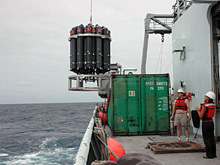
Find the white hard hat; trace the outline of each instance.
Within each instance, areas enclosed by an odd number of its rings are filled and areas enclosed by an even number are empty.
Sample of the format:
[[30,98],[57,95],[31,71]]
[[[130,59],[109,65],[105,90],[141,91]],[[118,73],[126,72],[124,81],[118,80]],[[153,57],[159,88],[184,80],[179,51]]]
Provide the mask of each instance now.
[[176,92],[179,93],[184,93],[183,89],[180,89]]
[[208,97],[211,99],[215,100],[215,93],[211,91],[208,92],[204,95]]

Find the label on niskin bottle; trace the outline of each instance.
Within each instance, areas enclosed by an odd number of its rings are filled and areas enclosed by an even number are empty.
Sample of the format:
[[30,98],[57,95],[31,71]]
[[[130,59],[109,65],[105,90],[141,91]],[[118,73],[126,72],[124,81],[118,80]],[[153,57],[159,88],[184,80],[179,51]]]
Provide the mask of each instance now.
[[135,91],[129,91],[129,96],[135,96]]

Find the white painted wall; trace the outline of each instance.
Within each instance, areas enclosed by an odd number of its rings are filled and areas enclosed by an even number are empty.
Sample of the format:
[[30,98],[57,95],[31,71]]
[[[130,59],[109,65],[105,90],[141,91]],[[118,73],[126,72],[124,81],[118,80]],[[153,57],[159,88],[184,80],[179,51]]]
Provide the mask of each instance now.
[[[191,92],[195,93],[195,97],[192,97],[192,101],[190,101],[191,105],[191,110],[197,106],[199,107],[201,102],[203,102],[204,98],[204,94],[208,91],[212,89],[211,76],[211,54],[210,31],[210,26],[207,15],[208,9],[210,5],[208,4],[193,4],[174,24],[172,30],[173,46],[173,50],[180,49],[184,46],[186,47],[186,55],[185,60],[181,61],[180,58],[180,53],[173,53],[173,80],[174,94],[180,87],[180,81],[185,81],[186,85],[183,89],[187,92]],[[202,135],[201,128],[198,133],[198,134]]]

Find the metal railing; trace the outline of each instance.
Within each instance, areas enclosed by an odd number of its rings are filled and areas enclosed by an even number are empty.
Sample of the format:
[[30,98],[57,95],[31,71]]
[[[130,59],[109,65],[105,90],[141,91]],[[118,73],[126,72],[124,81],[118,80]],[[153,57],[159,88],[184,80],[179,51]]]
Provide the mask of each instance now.
[[96,110],[94,110],[93,115],[88,126],[86,131],[81,142],[80,146],[75,159],[73,164],[76,165],[86,165],[87,163],[88,158],[89,154],[91,140],[93,132],[94,122],[95,118]]
[[172,21],[176,22],[183,14],[192,4],[194,2],[191,0],[177,0],[177,2],[173,5],[172,9],[173,7],[173,12],[174,20]]

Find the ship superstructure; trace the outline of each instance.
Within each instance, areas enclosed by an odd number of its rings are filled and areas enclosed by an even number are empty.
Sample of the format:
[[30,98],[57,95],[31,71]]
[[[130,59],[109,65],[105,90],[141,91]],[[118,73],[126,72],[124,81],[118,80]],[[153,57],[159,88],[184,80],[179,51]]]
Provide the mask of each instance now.
[[[204,99],[204,94],[209,91],[214,91],[216,95],[215,102],[217,106],[216,114],[214,118],[215,120],[215,132],[216,138],[220,137],[220,110],[217,108],[220,106],[219,101],[219,81],[219,36],[219,23],[220,3],[197,3],[200,1],[195,1],[193,4],[192,1],[189,4],[183,3],[183,5],[178,2],[179,4],[175,6],[174,15],[175,15],[173,24],[172,29],[173,53],[172,51],[173,61],[173,83],[174,91],[182,87],[185,91],[190,92],[195,94],[192,98],[190,102],[191,106],[191,110],[195,110],[195,106],[200,106],[200,104]],[[200,127],[198,134],[202,135],[201,129]],[[194,128],[193,132],[198,131]]]

